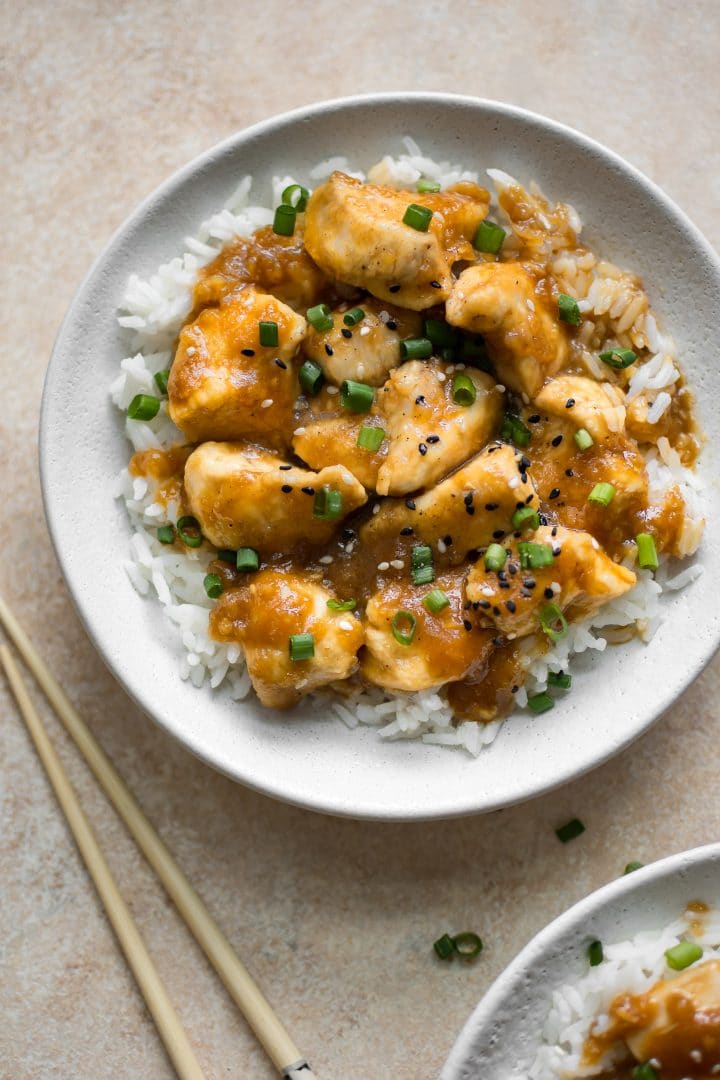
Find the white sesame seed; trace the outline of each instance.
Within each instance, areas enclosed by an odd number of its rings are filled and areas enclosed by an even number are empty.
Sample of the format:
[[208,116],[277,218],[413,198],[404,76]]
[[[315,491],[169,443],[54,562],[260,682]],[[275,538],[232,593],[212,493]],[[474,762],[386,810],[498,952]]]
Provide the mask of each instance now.
[[592,547],[596,550],[599,550],[600,546],[597,540],[593,537],[591,539],[591,543]]
[[508,482],[508,486],[512,489],[514,489],[518,487],[520,483],[520,478],[517,476],[513,476]]
[[360,379],[364,374],[365,368],[364,364],[360,363],[357,366],[357,374]]
[[438,372],[437,375],[438,381],[443,382],[447,381],[446,380],[446,375],[442,372]]
[[362,326],[359,331],[360,336],[364,337],[368,335],[370,332],[370,327],[366,326]]
[[456,369],[456,365],[454,365],[450,364],[446,369],[446,374],[450,374],[454,372]]
[[332,555],[326,555],[321,557],[317,560],[322,564],[327,565],[332,564],[334,560]]
[[391,560],[390,565],[394,568],[400,570],[404,568],[404,561],[400,559],[394,559],[396,560]]
[[299,427],[294,430],[294,435],[301,435],[305,433],[306,429],[305,427]]
[[535,311],[535,307],[534,303],[530,298],[526,299],[526,304],[529,310],[533,312]]
[[503,385],[498,383],[495,388],[498,392],[504,393],[506,389],[507,388]]
[[304,688],[308,683],[308,679],[304,678],[303,678],[296,683],[296,689],[300,690]]
[[689,1055],[692,1060],[697,1063],[702,1063],[702,1051],[698,1049],[694,1049],[689,1051]]
[[261,402],[261,408],[269,408],[273,403],[273,399],[269,398],[265,399]]
[[380,504],[378,503],[373,506],[372,511],[373,515],[377,514],[380,510]]
[[186,350],[186,355],[191,357],[195,355],[197,350],[193,347],[188,347]]
[[339,392],[339,388],[332,386],[327,386],[327,391],[328,395],[333,396],[337,395]]
[[390,319],[390,315],[386,310],[382,310],[378,316],[379,320],[383,323],[387,323]]
[[526,405],[530,403],[530,400],[528,396],[525,392],[522,392],[521,396],[523,401]]
[[347,554],[351,553],[355,545],[355,541],[351,541],[346,544],[344,549]]
[[338,622],[338,626],[342,629],[347,631],[351,631],[354,627],[352,622],[348,620],[343,619]]
[[389,569],[390,564],[386,561],[382,561],[377,565],[377,569],[381,571],[385,571]]
[[559,594],[561,591],[561,586],[557,581],[553,581],[550,586],[555,594]]
[[459,363],[455,365],[455,370],[460,371],[465,370],[467,366],[463,363]]
[[506,635],[506,636],[508,640],[512,640],[516,639],[517,635],[515,632],[511,632]]
[[443,555],[447,550],[447,546],[443,540],[439,539],[437,543],[437,547],[439,552]]
[[489,597],[493,596],[493,589],[489,586],[483,586],[481,589],[482,594]]

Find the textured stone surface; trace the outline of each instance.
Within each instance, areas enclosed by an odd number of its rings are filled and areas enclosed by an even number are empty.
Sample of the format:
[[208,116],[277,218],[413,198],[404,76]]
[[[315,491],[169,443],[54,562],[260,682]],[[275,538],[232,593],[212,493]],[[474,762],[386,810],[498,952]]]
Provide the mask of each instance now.
[[[35,2],[6,6],[3,68],[3,324],[0,390],[1,592],[17,607],[35,641],[76,702],[323,1079],[359,1074],[414,1080],[435,1075],[455,1033],[487,985],[531,935],[575,900],[617,874],[631,857],[646,861],[718,838],[720,824],[717,794],[720,663],[716,662],[636,747],[586,778],[523,807],[460,822],[388,826],[327,819],[268,801],[216,775],[155,729],[130,703],[90,646],[64,591],[43,523],[35,451],[38,406],[46,359],[66,305],[92,259],[128,212],[171,171],[223,136],[292,105],[354,92],[411,88],[461,91],[527,106],[586,131],[631,160],[678,200],[717,246],[720,242],[720,87],[716,51],[720,17],[715,3],[574,4],[367,3],[363,8],[321,0],[309,5],[166,2]],[[0,689],[0,1014],[0,1075],[17,1080],[171,1076],[171,1070],[3,685]],[[275,1075],[137,852],[41,702],[41,708],[209,1077]],[[428,947],[440,931],[477,928],[488,944],[480,962],[469,968],[436,964]],[[557,843],[552,829],[576,814],[589,826],[585,836],[566,848]]]

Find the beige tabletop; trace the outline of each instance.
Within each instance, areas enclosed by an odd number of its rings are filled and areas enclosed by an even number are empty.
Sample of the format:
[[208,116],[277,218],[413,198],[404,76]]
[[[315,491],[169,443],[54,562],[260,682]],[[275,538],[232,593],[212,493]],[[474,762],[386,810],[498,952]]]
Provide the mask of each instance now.
[[[635,747],[582,780],[526,805],[483,817],[431,824],[385,825],[328,819],[271,801],[233,784],[201,764],[139,713],[105,669],[81,627],[66,594],[44,524],[37,474],[36,429],[43,375],[55,333],[76,286],[116,226],[170,172],[230,133],[291,106],[360,91],[415,89],[458,91],[523,105],[583,130],[625,156],[669,192],[720,247],[720,7],[714,2],[489,2],[301,3],[168,0],[7,0],[3,22],[3,356],[0,377],[1,593],[17,607],[33,637],[307,1055],[320,1078],[430,1078],[436,1074],[461,1024],[489,984],[534,933],[573,902],[620,873],[631,858],[646,862],[720,836],[718,709],[720,666],[718,659]],[[0,957],[0,1076],[12,1078],[168,1078],[172,1071],[4,686],[0,688]],[[273,1071],[155,880],[43,705],[47,721],[209,1077],[272,1077]],[[476,929],[486,949],[475,965],[442,965],[430,947],[443,930]],[[587,824],[587,834],[566,847],[557,842],[553,829],[577,814]]]

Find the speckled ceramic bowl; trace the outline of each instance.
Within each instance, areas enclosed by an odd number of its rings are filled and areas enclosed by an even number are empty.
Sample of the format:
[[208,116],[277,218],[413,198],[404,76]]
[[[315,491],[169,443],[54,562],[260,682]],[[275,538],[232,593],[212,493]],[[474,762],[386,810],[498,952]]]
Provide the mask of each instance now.
[[[41,473],[47,519],[62,570],[85,626],[107,664],[141,708],[200,757],[232,777],[270,795],[328,813],[387,819],[433,818],[485,811],[530,797],[578,776],[626,747],[666,709],[703,667],[720,642],[720,608],[703,601],[703,578],[669,600],[664,623],[648,648],[637,642],[589,660],[578,658],[575,688],[552,713],[537,719],[519,715],[506,724],[493,747],[478,759],[416,742],[386,744],[369,728],[351,732],[331,717],[307,709],[284,715],[265,711],[254,699],[238,704],[179,680],[177,647],[158,605],[136,595],[123,570],[131,530],[122,505],[113,502],[110,486],[129,456],[121,417],[109,401],[108,388],[126,348],[115,318],[130,272],[146,275],[181,251],[182,238],[225,201],[243,174],[254,173],[258,191],[268,190],[272,174],[290,171],[301,180],[316,161],[342,153],[365,167],[398,148],[401,135],[410,133],[429,154],[480,170],[498,166],[577,206],[585,225],[585,235],[600,251],[641,274],[676,341],[691,384],[698,392],[701,419],[710,438],[701,466],[708,481],[707,517],[717,522],[720,508],[715,450],[720,436],[720,369],[712,358],[720,354],[720,263],[688,218],[655,186],[617,156],[586,137],[542,117],[498,103],[441,94],[391,94],[320,103],[262,123],[225,141],[184,168],[150,196],[118,231],[83,282],[60,331],[47,375],[41,421]],[[720,531],[710,528],[699,558],[708,568],[719,565]]]
[[441,1080],[525,1080],[539,1045],[540,1033],[548,1012],[553,991],[561,985],[587,973],[587,942],[597,939],[607,942],[626,940],[642,930],[660,929],[679,917],[689,902],[700,900],[715,908],[720,907],[720,843],[669,857],[619,879],[592,893],[550,924],[530,942],[491,987],[468,1020],[442,1069]]

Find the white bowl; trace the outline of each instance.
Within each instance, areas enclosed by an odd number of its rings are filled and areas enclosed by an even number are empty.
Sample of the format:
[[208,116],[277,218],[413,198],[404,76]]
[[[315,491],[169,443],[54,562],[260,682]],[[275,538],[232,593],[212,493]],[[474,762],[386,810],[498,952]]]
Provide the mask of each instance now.
[[[317,104],[267,121],[234,136],[189,164],[149,197],[118,231],[82,283],[59,333],[47,375],[41,419],[41,474],[47,520],[63,573],[86,629],[109,667],[141,708],[197,755],[235,779],[272,796],[327,813],[383,819],[422,819],[486,811],[528,798],[566,782],[608,759],[640,735],[697,675],[720,643],[720,606],[706,602],[708,575],[668,600],[665,621],[648,647],[637,641],[589,661],[578,658],[575,688],[551,713],[534,720],[523,714],[508,721],[493,747],[476,761],[458,752],[416,743],[383,743],[369,728],[351,732],[330,716],[301,710],[292,715],[270,714],[252,699],[238,705],[179,680],[177,647],[158,605],[137,596],[123,571],[131,531],[123,508],[111,498],[111,484],[129,456],[121,417],[111,405],[107,389],[127,348],[115,317],[130,273],[148,274],[181,251],[182,239],[229,197],[243,174],[253,172],[259,192],[268,192],[272,174],[290,171],[301,181],[316,161],[342,153],[366,168],[388,152],[397,152],[401,135],[411,134],[428,154],[480,170],[497,166],[578,207],[589,242],[615,261],[640,273],[675,339],[709,438],[700,469],[707,482],[707,517],[711,523],[720,519],[715,449],[720,433],[720,368],[720,263],[692,223],[659,189],[616,155],[584,136],[544,118],[503,104],[442,94],[384,94]],[[720,561],[720,530],[710,527],[698,559],[711,573]]]
[[720,844],[713,844],[666,858],[608,884],[577,903],[538,934],[492,985],[465,1025],[442,1070],[440,1080],[527,1080],[527,1071],[534,1059],[553,991],[565,983],[581,978],[587,972],[587,946],[594,938],[608,943],[629,939],[642,930],[659,930],[679,917],[689,902],[700,899],[715,908],[720,907]]

